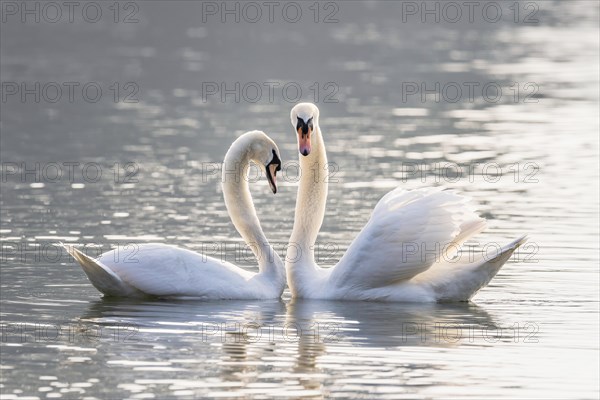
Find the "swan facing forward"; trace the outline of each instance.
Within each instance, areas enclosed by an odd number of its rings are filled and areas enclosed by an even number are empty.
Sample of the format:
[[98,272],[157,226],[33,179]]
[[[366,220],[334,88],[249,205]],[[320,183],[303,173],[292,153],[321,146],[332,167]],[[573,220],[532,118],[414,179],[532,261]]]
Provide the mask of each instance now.
[[305,298],[417,302],[468,301],[480,289],[487,285],[518,246],[525,242],[525,237],[518,239],[501,249],[494,257],[466,260],[456,257],[461,244],[485,228],[485,221],[475,213],[468,199],[451,191],[428,189],[408,191],[398,188],[390,192],[379,201],[366,225],[352,243],[337,265],[326,269],[320,268],[314,261],[314,245],[323,220],[328,190],[326,150],[319,125],[319,110],[313,103],[300,103],[291,110],[291,121],[297,134],[302,174],[299,185],[293,230],[286,258],[288,284],[294,297]]
[[160,244],[141,244],[135,256],[135,260],[114,262],[119,259],[114,250],[103,254],[96,260],[86,255],[70,245],[62,245],[79,263],[94,286],[107,296],[133,297],[147,296],[208,299],[263,299],[280,298],[286,283],[283,262],[270,245],[261,228],[249,190],[247,176],[250,161],[260,166],[266,176],[273,193],[277,192],[276,173],[281,169],[281,164],[278,147],[267,135],[258,130],[246,133],[233,142],[225,157],[222,170],[223,193],[227,209],[234,225],[244,240],[251,248],[258,260],[259,272],[254,274],[230,263],[170,245]]

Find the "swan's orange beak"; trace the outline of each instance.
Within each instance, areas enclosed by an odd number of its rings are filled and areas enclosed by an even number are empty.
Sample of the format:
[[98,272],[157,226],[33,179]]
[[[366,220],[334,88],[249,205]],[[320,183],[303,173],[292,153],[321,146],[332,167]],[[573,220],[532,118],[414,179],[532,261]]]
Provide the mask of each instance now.
[[308,156],[311,151],[311,137],[313,130],[313,117],[310,117],[307,121],[297,116],[297,123],[296,128],[298,136],[298,140],[299,152],[304,156]]
[[298,140],[299,152],[304,156],[308,156],[311,151],[311,140],[310,142],[312,132],[312,128],[308,127],[303,130],[304,127],[299,127],[297,131],[298,135]]

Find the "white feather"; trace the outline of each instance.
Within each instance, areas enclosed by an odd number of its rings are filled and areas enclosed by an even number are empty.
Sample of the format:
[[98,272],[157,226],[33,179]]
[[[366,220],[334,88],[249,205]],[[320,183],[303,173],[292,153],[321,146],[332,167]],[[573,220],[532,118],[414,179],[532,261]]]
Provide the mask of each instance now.
[[[409,191],[398,188],[385,195],[376,206],[368,222],[352,243],[337,265],[327,269],[321,268],[315,263],[312,249],[322,222],[327,195],[327,180],[301,177],[293,230],[286,260],[288,283],[294,297],[332,299],[422,302],[449,301],[467,301],[493,278],[517,247],[526,241],[525,237],[518,239],[504,248],[491,260],[480,259],[470,262],[454,258],[465,241],[485,228],[486,221],[477,215],[469,199],[454,192],[435,188]],[[292,125],[300,115],[304,119],[314,118],[314,129],[312,133],[310,154],[300,157],[301,170],[310,170],[327,165],[326,151],[318,122],[319,110],[312,103],[300,103],[291,110]]]
[[285,273],[283,263],[266,239],[258,221],[248,187],[248,182],[242,175],[247,173],[248,163],[252,161],[263,166],[273,160],[273,152],[279,153],[276,144],[261,131],[252,131],[243,135],[234,142],[225,157],[223,187],[225,202],[235,227],[259,259],[259,274],[252,273],[230,263],[174,246],[162,244],[151,244],[133,245],[134,251],[125,258],[115,250],[102,254],[96,261],[70,245],[62,245],[79,263],[94,286],[107,296],[135,297],[146,296],[209,299],[260,299],[279,298],[285,286]]

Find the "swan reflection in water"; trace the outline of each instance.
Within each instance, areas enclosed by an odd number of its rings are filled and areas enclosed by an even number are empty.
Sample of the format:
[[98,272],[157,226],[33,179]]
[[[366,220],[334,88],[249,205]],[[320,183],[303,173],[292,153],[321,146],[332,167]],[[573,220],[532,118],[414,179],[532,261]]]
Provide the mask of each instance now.
[[[100,325],[107,328],[122,326],[136,326],[139,343],[159,343],[165,347],[145,353],[149,357],[153,351],[174,353],[166,357],[176,365],[181,356],[180,349],[187,349],[186,358],[198,361],[179,365],[195,376],[211,376],[218,379],[230,391],[236,388],[245,393],[247,384],[260,380],[287,379],[300,391],[320,391],[329,374],[325,371],[336,357],[357,356],[365,347],[374,359],[383,352],[400,351],[404,348],[424,347],[453,348],[469,341],[468,332],[471,327],[495,326],[493,318],[481,307],[470,303],[450,304],[426,304],[325,301],[296,299],[286,303],[280,300],[266,301],[224,301],[212,302],[101,300],[92,304],[80,320],[81,324]],[[115,359],[128,359],[129,347],[120,343],[109,352]],[[198,388],[200,383],[175,379],[172,384],[176,387]],[[426,365],[417,366],[407,362],[400,370],[410,372],[416,368],[431,367]],[[288,371],[281,376],[272,372],[274,366]]]
[[[340,364],[340,359],[346,357],[362,357],[360,370],[367,369],[367,364],[373,362],[378,363],[377,359],[390,356],[389,350],[397,351],[409,347],[428,347],[449,348],[454,347],[467,340],[465,333],[469,330],[476,331],[475,327],[494,326],[493,319],[485,310],[471,303],[446,304],[354,302],[303,300],[293,300],[287,304],[286,325],[295,327],[300,333],[297,343],[296,360],[293,371],[301,376],[300,381],[305,390],[323,392],[324,380],[330,378],[331,369],[340,369],[345,376],[349,372],[345,366]],[[416,364],[407,359],[403,360],[400,352],[393,374],[401,382],[409,382],[417,369],[435,370],[437,367],[425,360]],[[377,370],[381,365],[375,365]]]
[[482,308],[471,303],[440,304],[432,303],[394,303],[292,300],[287,306],[286,321],[288,325],[293,324],[301,329],[304,337],[318,336],[313,339],[323,343],[380,347],[423,346],[452,346],[460,334],[460,330],[467,331],[469,327],[494,325],[491,316]]
[[[354,345],[382,347],[421,346],[451,346],[455,339],[468,339],[467,334],[472,327],[495,326],[492,317],[482,308],[472,303],[391,303],[294,299],[286,303],[280,300],[254,301],[148,301],[128,299],[102,299],[91,304],[79,322],[83,324],[95,324],[108,327],[129,325],[139,328],[140,334],[149,333],[180,334],[181,340],[193,340],[228,343],[241,343],[254,344],[270,342],[301,343],[305,340],[334,345]],[[184,335],[192,332],[196,335]]]

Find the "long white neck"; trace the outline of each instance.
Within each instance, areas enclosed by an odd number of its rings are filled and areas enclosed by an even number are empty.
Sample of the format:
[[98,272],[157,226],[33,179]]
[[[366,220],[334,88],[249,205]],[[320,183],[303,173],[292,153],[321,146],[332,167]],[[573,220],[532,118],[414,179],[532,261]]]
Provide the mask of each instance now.
[[235,227],[246,243],[251,249],[258,261],[259,273],[274,278],[278,284],[285,279],[285,270],[281,259],[269,243],[262,229],[253,203],[248,184],[249,151],[241,145],[239,151],[232,147],[225,156],[222,173],[222,184],[225,203],[231,219]]
[[319,269],[314,260],[314,246],[323,221],[327,199],[328,185],[328,176],[326,151],[319,126],[315,124],[311,146],[311,153],[307,156],[299,156],[301,176],[296,203],[294,225],[286,257],[286,267],[289,285],[293,295],[301,295],[299,292],[302,287],[306,287]]

